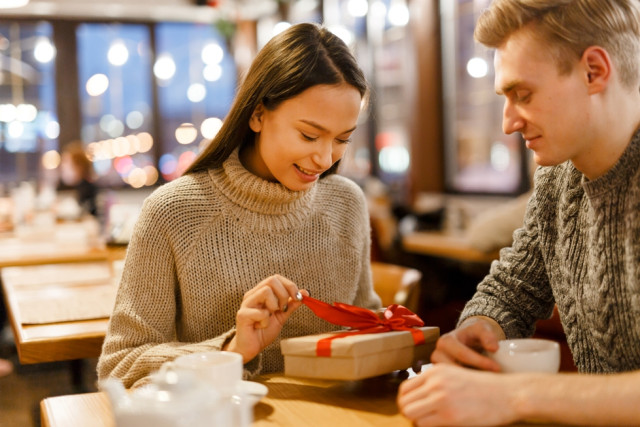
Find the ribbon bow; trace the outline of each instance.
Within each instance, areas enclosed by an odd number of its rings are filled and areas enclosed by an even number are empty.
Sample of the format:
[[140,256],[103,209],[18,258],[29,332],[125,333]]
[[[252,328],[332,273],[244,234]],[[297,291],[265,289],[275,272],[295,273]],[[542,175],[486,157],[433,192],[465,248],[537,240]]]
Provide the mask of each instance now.
[[393,331],[410,331],[415,345],[425,344],[423,332],[415,328],[425,324],[415,313],[401,305],[393,304],[387,307],[381,318],[371,310],[347,304],[334,302],[332,305],[310,297],[304,297],[302,301],[309,308],[319,317],[333,324],[353,328],[352,330],[334,335],[330,337],[319,340],[316,347],[316,355],[322,357],[331,357],[331,340],[346,336]]

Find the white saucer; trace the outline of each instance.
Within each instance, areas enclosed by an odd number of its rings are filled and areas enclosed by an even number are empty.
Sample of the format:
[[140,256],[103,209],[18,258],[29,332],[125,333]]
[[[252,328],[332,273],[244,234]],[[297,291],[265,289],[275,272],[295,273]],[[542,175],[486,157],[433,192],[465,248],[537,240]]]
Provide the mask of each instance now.
[[251,403],[255,405],[258,402],[268,393],[268,388],[264,385],[260,383],[251,381],[247,381],[243,380],[240,385],[240,388],[246,395],[251,401]]

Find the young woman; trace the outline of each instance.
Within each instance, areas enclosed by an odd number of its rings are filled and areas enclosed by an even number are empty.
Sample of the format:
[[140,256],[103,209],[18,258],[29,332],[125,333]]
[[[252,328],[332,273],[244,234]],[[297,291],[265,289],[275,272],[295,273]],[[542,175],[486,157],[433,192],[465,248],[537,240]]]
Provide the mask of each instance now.
[[158,189],[146,200],[129,245],[118,296],[97,369],[99,378],[119,377],[127,388],[145,384],[149,374],[177,356],[198,351],[227,350],[243,354],[246,376],[284,370],[279,342],[283,338],[325,332],[336,327],[314,316],[294,298],[298,291],[329,302],[338,301],[374,309],[381,304],[371,285],[369,219],[362,191],[352,182],[334,173],[352,135],[367,91],[366,80],[346,45],[335,35],[315,24],[297,24],[274,38],[257,54],[219,134],[182,177]]

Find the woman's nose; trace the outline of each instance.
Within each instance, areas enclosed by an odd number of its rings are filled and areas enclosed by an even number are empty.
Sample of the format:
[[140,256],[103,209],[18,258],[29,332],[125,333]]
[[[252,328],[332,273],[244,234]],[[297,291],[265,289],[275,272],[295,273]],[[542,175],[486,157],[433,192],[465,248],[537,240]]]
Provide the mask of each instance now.
[[333,145],[332,141],[321,141],[316,147],[312,157],[314,162],[321,169],[325,170],[330,168],[333,163]]

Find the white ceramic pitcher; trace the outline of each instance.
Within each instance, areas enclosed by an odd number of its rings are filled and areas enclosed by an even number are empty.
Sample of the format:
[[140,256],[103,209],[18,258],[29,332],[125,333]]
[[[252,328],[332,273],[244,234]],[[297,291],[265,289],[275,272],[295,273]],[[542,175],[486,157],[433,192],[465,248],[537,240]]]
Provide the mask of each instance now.
[[190,372],[182,372],[169,369],[165,369],[154,374],[150,384],[135,390],[127,392],[119,380],[111,378],[100,381],[99,387],[108,394],[111,404],[117,427],[209,427],[215,425],[216,414],[220,401],[220,397],[216,390],[209,387]]

